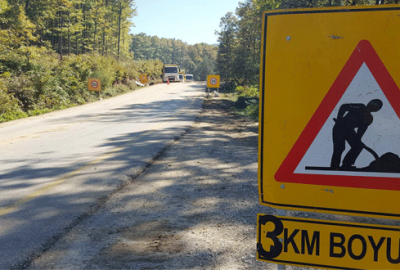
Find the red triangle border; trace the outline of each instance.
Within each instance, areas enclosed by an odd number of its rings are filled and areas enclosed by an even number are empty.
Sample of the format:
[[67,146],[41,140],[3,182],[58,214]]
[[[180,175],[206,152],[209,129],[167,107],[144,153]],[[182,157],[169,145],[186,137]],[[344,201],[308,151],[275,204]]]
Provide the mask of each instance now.
[[279,182],[333,186],[388,190],[400,190],[400,178],[390,177],[347,176],[339,175],[297,174],[293,173],[330,115],[361,67],[364,62],[366,64],[400,120],[400,90],[376,52],[368,40],[362,40],[358,44],[326,95],[292,148],[275,174],[275,180]]

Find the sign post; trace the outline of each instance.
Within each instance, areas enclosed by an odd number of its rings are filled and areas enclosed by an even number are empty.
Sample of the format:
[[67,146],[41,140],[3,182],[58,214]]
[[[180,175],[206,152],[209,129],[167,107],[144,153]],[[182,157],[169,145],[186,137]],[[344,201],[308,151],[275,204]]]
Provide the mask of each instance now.
[[[263,18],[260,83],[259,184],[260,204],[280,209],[381,218],[400,218],[400,101],[400,70],[398,66],[400,40],[399,5],[349,7],[265,11]],[[311,228],[314,223],[322,226],[318,235],[326,234],[333,245],[325,263],[321,262],[314,265],[328,268],[347,267],[362,269],[371,261],[375,268],[395,269],[399,267],[400,261],[397,256],[383,259],[384,254],[398,254],[399,237],[392,239],[384,228],[377,226],[372,229],[365,225],[366,230],[357,234],[354,228],[361,229],[353,224],[340,225],[324,224],[309,220],[291,221],[289,217],[276,217],[280,222],[271,222],[276,226],[283,226],[278,238],[283,238],[283,243],[275,241],[278,237],[277,231],[272,232],[265,228],[265,222],[258,222],[258,246],[263,248],[258,251],[258,259],[283,263],[313,266],[315,253],[300,259],[293,244],[298,234],[303,239],[305,247],[315,244],[317,237],[312,234],[302,235],[303,228]],[[281,245],[289,251],[293,251],[289,257],[267,257]],[[378,250],[378,246],[387,248],[389,238],[396,243],[396,251]],[[343,251],[345,256],[335,256]]]

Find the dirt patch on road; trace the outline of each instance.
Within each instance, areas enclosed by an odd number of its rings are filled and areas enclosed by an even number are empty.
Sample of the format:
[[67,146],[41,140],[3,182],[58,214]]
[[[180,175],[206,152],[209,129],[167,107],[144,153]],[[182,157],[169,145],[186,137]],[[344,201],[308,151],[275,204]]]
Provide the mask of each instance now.
[[65,268],[75,269],[276,269],[276,265],[256,261],[256,213],[275,214],[275,210],[260,205],[258,199],[257,170],[258,124],[246,118],[234,114],[229,110],[234,105],[230,101],[219,99],[204,100],[203,110],[191,129],[161,155],[148,170],[120,192],[113,195],[97,213],[77,226],[39,258],[32,263],[31,269]]

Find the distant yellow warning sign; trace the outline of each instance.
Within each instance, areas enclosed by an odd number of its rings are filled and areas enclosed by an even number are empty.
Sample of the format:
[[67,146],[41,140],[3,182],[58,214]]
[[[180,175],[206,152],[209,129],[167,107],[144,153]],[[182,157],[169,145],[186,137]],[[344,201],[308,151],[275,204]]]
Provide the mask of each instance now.
[[146,74],[142,74],[141,76],[140,74],[140,82],[143,84],[147,84],[148,82],[148,76]]
[[220,75],[207,75],[207,88],[220,88]]
[[257,259],[260,260],[282,264],[299,265],[315,268],[354,269],[400,269],[399,243],[400,239],[400,228],[387,226],[331,221],[277,216],[258,214],[257,221]]
[[101,91],[101,80],[98,78],[89,78],[88,81],[88,90],[93,91]]

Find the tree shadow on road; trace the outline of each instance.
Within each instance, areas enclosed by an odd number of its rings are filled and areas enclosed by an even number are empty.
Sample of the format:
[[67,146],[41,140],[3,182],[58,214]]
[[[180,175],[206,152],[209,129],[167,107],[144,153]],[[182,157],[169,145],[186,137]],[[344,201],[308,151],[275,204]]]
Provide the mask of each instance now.
[[[232,107],[232,103],[224,100],[209,100],[204,103],[204,110],[194,126],[165,152],[142,174],[126,187],[112,197],[98,213],[76,227],[71,233],[79,228],[80,238],[97,247],[95,254],[83,261],[83,257],[74,259],[84,264],[86,268],[109,269],[238,269],[265,269],[270,266],[255,260],[256,242],[256,213],[274,213],[272,209],[259,205],[257,182],[257,151],[258,129],[257,124],[245,118],[227,113],[227,109]],[[71,241],[64,239],[48,252],[54,260],[56,254],[63,254],[79,247],[83,240]],[[61,255],[55,264],[45,260],[37,260],[34,265],[38,267],[49,264],[56,267],[70,261]],[[133,153],[128,147],[118,153],[114,160],[123,160]],[[110,143],[119,145],[127,139],[121,137]]]
[[[10,190],[9,198],[2,198],[0,211],[2,230],[0,237],[0,268],[25,267],[31,263],[32,258],[47,250],[78,224],[92,215],[104,204],[110,194],[118,191],[125,185],[131,181],[132,175],[136,175],[148,167],[156,156],[168,147],[175,137],[185,132],[193,122],[198,112],[194,103],[200,104],[202,100],[197,95],[192,98],[186,98],[135,105],[128,105],[123,108],[126,112],[122,118],[112,112],[101,114],[81,114],[56,120],[76,128],[85,127],[90,120],[94,125],[104,122],[108,123],[108,128],[118,129],[121,122],[142,121],[153,123],[154,128],[136,132],[128,132],[122,128],[117,136],[102,144],[95,146],[95,150],[98,155],[93,159],[87,157],[84,152],[54,157],[59,165],[55,166],[52,160],[47,157],[48,152],[33,159],[28,156],[24,159],[3,159],[4,162],[14,163],[18,162],[19,166],[2,171],[0,178],[1,189]],[[11,195],[15,187],[23,190],[24,194]],[[168,122],[179,121],[178,125],[168,127]],[[168,106],[172,107],[170,113],[165,113]],[[10,250],[16,250],[15,255],[10,256]],[[165,123],[166,128],[158,129],[160,125]],[[19,261],[21,257],[25,257],[27,261]],[[138,109],[139,113],[133,113],[133,109]],[[44,121],[55,121],[50,118]]]

